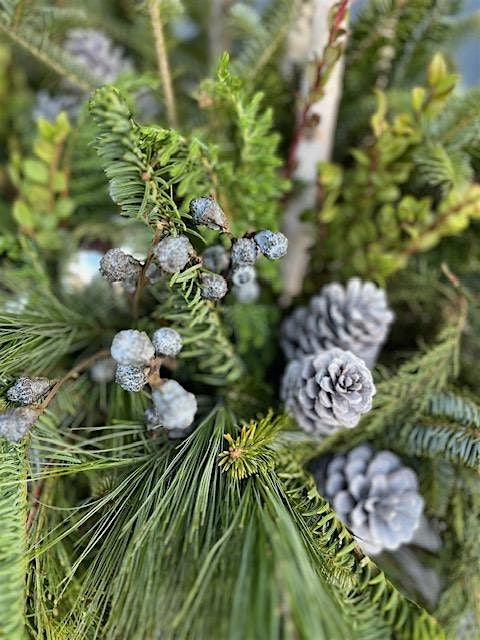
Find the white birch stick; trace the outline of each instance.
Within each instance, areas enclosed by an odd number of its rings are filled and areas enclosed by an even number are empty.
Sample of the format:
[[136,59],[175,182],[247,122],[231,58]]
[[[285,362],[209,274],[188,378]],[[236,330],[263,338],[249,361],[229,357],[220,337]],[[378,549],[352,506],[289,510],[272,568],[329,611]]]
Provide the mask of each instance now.
[[[280,301],[281,305],[288,305],[301,290],[309,259],[309,250],[313,244],[315,235],[312,225],[301,221],[301,214],[306,210],[315,206],[317,189],[317,166],[319,162],[330,159],[333,145],[339,101],[341,94],[344,60],[343,55],[335,66],[326,84],[323,96],[311,106],[309,113],[319,124],[302,132],[298,142],[295,156],[296,164],[291,177],[302,183],[300,189],[288,200],[284,214],[284,232],[289,239],[289,250],[281,265],[284,284],[284,290]],[[303,9],[290,40],[292,47],[291,56],[294,61],[298,61],[303,41],[309,43],[308,51],[304,55],[304,67],[312,59],[321,59],[329,35],[327,20],[329,11],[337,0],[311,0],[310,6]],[[308,94],[310,80],[306,69],[301,82],[301,96],[305,98]],[[305,34],[306,27],[310,33]]]

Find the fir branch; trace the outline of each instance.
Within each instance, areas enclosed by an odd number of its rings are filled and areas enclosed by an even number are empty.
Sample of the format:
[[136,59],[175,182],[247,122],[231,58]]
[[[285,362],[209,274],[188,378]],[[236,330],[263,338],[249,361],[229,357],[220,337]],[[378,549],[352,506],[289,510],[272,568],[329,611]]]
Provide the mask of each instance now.
[[0,536],[0,572],[2,584],[0,599],[0,636],[4,638],[19,639],[24,638],[25,620],[25,592],[27,567],[26,556],[26,533],[25,526],[27,502],[27,469],[26,448],[24,444],[13,444],[0,437],[0,517],[2,524],[2,530]]
[[[97,90],[90,102],[91,113],[98,126],[97,151],[102,161],[105,172],[110,181],[110,196],[120,207],[123,215],[143,220],[156,229],[185,230],[185,224],[172,197],[172,191],[178,197],[209,193],[211,189],[214,154],[211,149],[195,138],[188,141],[173,130],[139,126],[135,121],[124,99],[114,87],[108,86]],[[184,212],[188,203],[183,204]]]
[[279,202],[288,185],[287,181],[278,174],[282,162],[278,154],[279,135],[272,131],[273,114],[271,109],[262,107],[264,96],[259,92],[252,95],[248,85],[231,72],[228,54],[224,54],[219,61],[215,80],[205,80],[200,87],[198,100],[201,107],[209,109],[212,117],[211,137],[218,140],[219,161],[216,168],[218,190],[217,197],[230,220],[235,234],[240,234],[253,229],[269,228],[278,229],[280,215]]
[[435,417],[439,417],[443,416],[463,425],[480,428],[480,406],[474,401],[468,397],[449,391],[443,391],[432,395],[429,402],[426,414]]
[[453,424],[445,424],[436,421],[435,423],[421,422],[410,425],[405,425],[400,428],[391,428],[385,435],[385,440],[388,446],[405,454],[418,457],[427,457],[431,458],[440,457],[458,465],[463,465],[478,471],[480,464],[480,432],[477,427],[471,428]]
[[175,289],[169,293],[166,301],[156,309],[155,318],[171,321],[182,336],[184,347],[181,354],[182,360],[194,362],[196,371],[193,376],[205,383],[216,386],[230,385],[239,380],[244,371],[244,367],[233,346],[226,334],[219,312],[211,301],[202,298],[197,276],[198,276],[198,266],[184,273],[183,277],[171,279],[171,284]]

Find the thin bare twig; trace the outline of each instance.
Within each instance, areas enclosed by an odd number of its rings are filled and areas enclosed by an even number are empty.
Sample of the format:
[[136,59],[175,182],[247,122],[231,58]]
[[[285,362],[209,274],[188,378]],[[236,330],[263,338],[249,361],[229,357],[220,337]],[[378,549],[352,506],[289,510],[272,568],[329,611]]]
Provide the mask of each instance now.
[[153,31],[159,74],[163,89],[167,113],[168,124],[173,128],[177,128],[178,124],[175,100],[165,40],[162,25],[159,0],[149,0],[148,5],[148,9]]

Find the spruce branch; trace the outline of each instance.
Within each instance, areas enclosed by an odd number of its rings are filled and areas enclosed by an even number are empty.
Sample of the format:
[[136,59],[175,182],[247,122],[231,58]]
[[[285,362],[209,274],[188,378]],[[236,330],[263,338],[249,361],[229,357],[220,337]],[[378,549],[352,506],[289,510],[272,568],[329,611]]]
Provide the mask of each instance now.
[[160,0],[148,0],[148,10],[151,22],[154,39],[160,80],[163,88],[167,112],[167,118],[169,126],[176,129],[178,125],[177,113],[173,88],[166,44],[163,29],[160,8]]

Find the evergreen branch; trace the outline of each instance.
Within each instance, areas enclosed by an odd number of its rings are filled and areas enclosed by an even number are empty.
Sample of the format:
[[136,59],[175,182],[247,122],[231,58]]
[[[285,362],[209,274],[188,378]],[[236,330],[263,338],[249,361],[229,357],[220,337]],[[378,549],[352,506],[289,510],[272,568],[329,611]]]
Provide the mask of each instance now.
[[158,307],[154,317],[171,321],[181,335],[184,346],[181,356],[187,363],[190,359],[194,361],[196,370],[192,375],[205,383],[216,386],[230,385],[239,379],[244,371],[244,367],[227,335],[221,319],[220,312],[211,301],[202,298],[199,280],[198,281],[199,267],[198,265],[183,273],[181,278],[175,276],[171,281],[172,290],[164,304]]
[[114,87],[108,86],[97,90],[90,102],[91,113],[98,126],[97,150],[110,183],[109,191],[112,198],[120,207],[123,215],[143,220],[155,228],[179,232],[186,228],[172,196],[173,191],[177,197],[209,193],[212,182],[212,167],[215,156],[211,149],[195,138],[188,141],[173,130],[139,126],[135,121],[124,99]]
[[[232,62],[232,71],[250,82],[254,81],[263,70],[282,45],[288,32],[291,27],[291,23],[298,9],[299,3],[295,0],[277,0],[272,7],[268,15],[263,17],[257,29],[253,30],[249,37],[243,45],[242,49]],[[231,11],[239,14],[245,7],[236,4]]]
[[68,67],[61,62],[67,57],[62,50],[44,39],[44,34],[40,37],[38,33],[26,26],[22,26],[16,29],[2,16],[0,11],[0,32],[24,49],[31,55],[36,58],[70,83],[85,92],[91,92],[94,88],[96,83],[83,79],[88,76],[87,71],[81,74]]
[[[218,177],[217,190],[217,197],[232,224],[233,232],[238,235],[253,229],[269,228],[273,229],[278,228],[280,215],[279,203],[288,186],[288,182],[278,173],[282,162],[278,154],[279,135],[272,131],[273,114],[270,108],[262,110],[263,94],[258,92],[253,95],[242,79],[231,72],[228,54],[224,54],[220,59],[215,80],[206,80],[200,85],[199,98],[199,105],[209,109],[212,115],[211,136],[219,139],[219,161],[215,169]],[[219,127],[219,119],[221,119],[223,127]]]
[[89,345],[98,331],[94,318],[88,318],[63,304],[48,291],[38,286],[36,292],[31,294],[25,308],[16,312],[0,312],[0,344],[2,356],[0,366],[1,376],[10,375],[26,371],[31,375],[39,373],[45,374],[65,356]]
[[160,13],[160,0],[148,0],[148,10],[153,30],[160,80],[163,88],[167,112],[167,118],[169,126],[175,128],[178,126],[177,116],[174,93],[172,83],[170,69]]
[[224,451],[220,454],[218,463],[224,472],[228,472],[232,477],[238,480],[260,473],[266,473],[273,468],[275,452],[273,445],[275,439],[283,428],[286,420],[284,416],[273,417],[273,412],[258,421],[252,420],[249,425],[243,425],[239,435],[235,438],[228,432],[224,437],[228,444],[228,451]]
[[480,406],[471,399],[449,391],[446,391],[433,394],[429,401],[429,404],[426,412],[428,416],[439,417],[446,417],[462,425],[480,428]]
[[26,555],[26,531],[25,526],[27,503],[27,470],[26,449],[24,444],[13,444],[0,437],[0,519],[2,523],[2,529],[0,535],[0,573],[2,586],[0,596],[0,637],[18,640],[24,638],[25,620],[25,592],[27,568]]
[[404,425],[400,428],[390,428],[385,435],[385,441],[391,448],[396,449],[407,455],[434,458],[439,456],[455,464],[463,465],[478,471],[480,464],[480,432],[478,427],[472,428],[453,424],[433,423],[425,423],[421,422],[410,425]]

